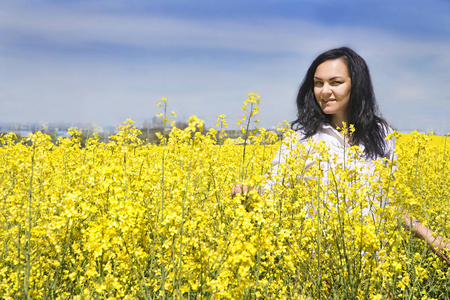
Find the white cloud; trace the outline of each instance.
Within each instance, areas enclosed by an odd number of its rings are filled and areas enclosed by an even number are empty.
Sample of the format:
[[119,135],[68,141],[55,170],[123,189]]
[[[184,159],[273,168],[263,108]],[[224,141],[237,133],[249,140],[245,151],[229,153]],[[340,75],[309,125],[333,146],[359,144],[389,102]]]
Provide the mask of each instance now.
[[[263,98],[262,114],[263,125],[270,126],[284,119],[292,120],[295,116],[293,105],[296,91],[309,63],[320,52],[336,46],[349,45],[365,57],[371,69],[380,105],[384,113],[399,129],[410,130],[418,127],[410,118],[421,118],[420,110],[428,113],[420,120],[438,131],[445,131],[448,126],[448,117],[441,112],[450,112],[448,97],[445,90],[447,73],[450,68],[450,42],[431,40],[421,37],[413,39],[374,29],[324,25],[304,21],[269,18],[249,21],[168,18],[157,16],[118,15],[55,8],[31,9],[4,5],[0,11],[0,61],[2,68],[0,72],[1,104],[9,109],[0,113],[2,120],[59,120],[69,119],[102,123],[120,122],[129,117],[142,120],[154,115],[153,105],[162,96],[168,96],[179,115],[186,118],[192,114],[197,114],[212,125],[217,115],[223,113],[236,118],[240,113],[240,103],[250,91],[258,92]],[[102,52],[88,51],[90,45],[107,45],[121,49],[117,55],[101,56]],[[209,59],[192,61],[183,57],[185,50],[208,52]],[[150,59],[143,57],[128,57],[133,49],[157,52],[159,56]],[[173,62],[163,56],[166,50],[179,51],[179,58]],[[216,51],[231,52],[234,58],[222,61]],[[60,51],[46,52],[46,47],[68,49],[67,53]],[[248,56],[255,56],[255,61],[245,61]],[[38,43],[42,48],[33,48]]]

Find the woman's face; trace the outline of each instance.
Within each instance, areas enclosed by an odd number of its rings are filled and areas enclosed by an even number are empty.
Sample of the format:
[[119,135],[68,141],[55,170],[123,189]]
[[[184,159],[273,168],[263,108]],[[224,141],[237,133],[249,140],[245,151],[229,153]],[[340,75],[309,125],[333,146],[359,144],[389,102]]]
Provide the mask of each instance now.
[[348,106],[351,88],[351,78],[350,78],[347,66],[343,59],[339,58],[332,60],[328,60],[322,63],[318,66],[314,75],[314,92],[317,102],[324,113],[332,116],[332,126],[342,126],[342,122],[348,122]]

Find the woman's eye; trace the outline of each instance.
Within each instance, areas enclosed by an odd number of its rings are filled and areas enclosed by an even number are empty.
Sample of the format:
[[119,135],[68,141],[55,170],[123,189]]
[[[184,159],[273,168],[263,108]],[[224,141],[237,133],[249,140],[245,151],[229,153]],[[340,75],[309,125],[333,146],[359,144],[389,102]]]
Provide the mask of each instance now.
[[316,87],[320,87],[324,84],[321,82],[320,82],[316,81],[318,82],[314,82],[314,86]]
[[339,85],[343,83],[340,81],[335,81],[334,80],[333,85]]

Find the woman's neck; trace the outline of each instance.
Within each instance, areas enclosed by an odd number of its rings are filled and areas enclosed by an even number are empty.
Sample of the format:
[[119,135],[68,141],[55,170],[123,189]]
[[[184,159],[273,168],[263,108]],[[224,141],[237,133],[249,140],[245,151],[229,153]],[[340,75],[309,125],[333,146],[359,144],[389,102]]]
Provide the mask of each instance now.
[[[348,118],[344,115],[338,115],[334,114],[336,115],[332,115],[331,122],[330,122],[333,127],[337,129],[340,128],[342,128],[346,126],[348,127]],[[345,122],[345,126],[344,125]]]
[[333,122],[333,121],[329,124],[333,127],[339,131],[340,131],[344,128],[348,128],[349,124],[345,121],[339,122]]

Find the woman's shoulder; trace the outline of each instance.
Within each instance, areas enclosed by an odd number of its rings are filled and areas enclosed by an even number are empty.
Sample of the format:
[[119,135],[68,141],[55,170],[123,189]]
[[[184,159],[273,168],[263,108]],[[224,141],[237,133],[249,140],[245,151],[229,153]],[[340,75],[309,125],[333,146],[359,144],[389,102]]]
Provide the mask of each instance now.
[[381,131],[386,135],[393,133],[394,131],[390,125],[386,122],[387,123],[382,123],[378,122],[378,126]]
[[302,143],[306,143],[310,140],[316,141],[316,142],[324,140],[328,140],[329,138],[328,136],[332,134],[332,129],[331,125],[330,125],[324,124],[326,125],[322,125],[312,134],[308,134],[305,128],[301,127],[292,132],[296,138],[298,142]]
[[318,130],[317,132],[312,135],[308,135],[306,131],[303,127],[297,129],[292,131],[292,137],[294,137],[297,141],[301,143],[306,143],[309,139],[314,140],[318,138],[322,133],[322,130]]
[[378,123],[378,125],[382,134],[382,136],[384,139],[384,157],[388,158],[393,159],[394,157],[393,151],[396,145],[394,133],[394,129],[386,122],[382,123]]
[[296,143],[303,141],[301,140],[306,140],[306,136],[302,128],[301,128],[293,130],[294,129],[292,129],[284,133],[283,138],[284,141],[288,141]]
[[388,145],[387,146],[392,148],[393,147],[395,146],[395,139],[393,135],[394,134],[394,130],[390,125],[386,123],[387,124],[380,124],[378,125],[382,134],[381,134],[382,136],[385,140]]
[[391,126],[384,118],[380,117],[376,117],[374,121],[379,130],[382,134],[382,135],[386,136],[394,132],[393,128]]

